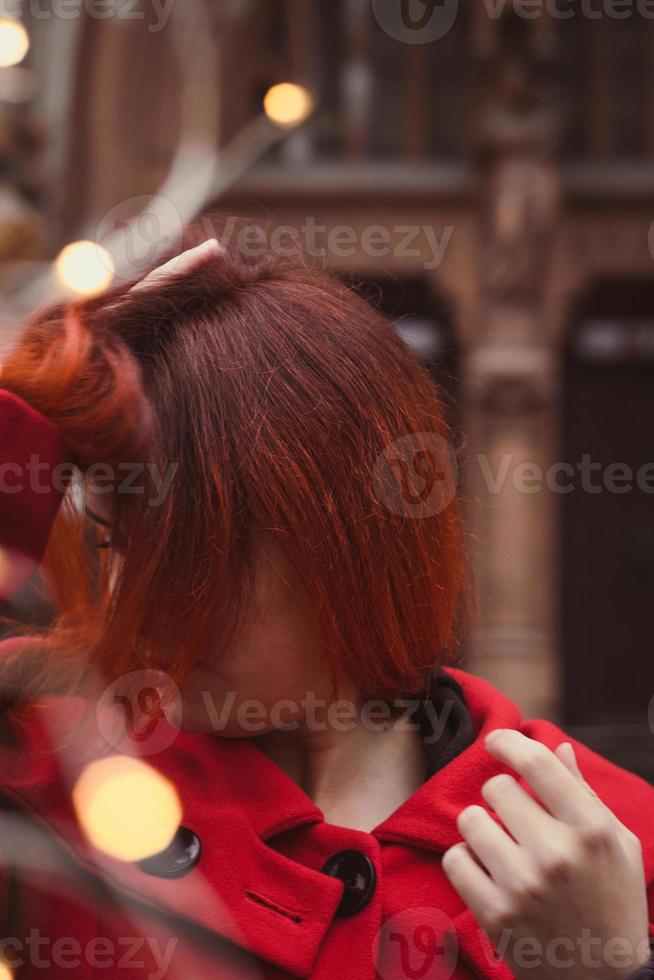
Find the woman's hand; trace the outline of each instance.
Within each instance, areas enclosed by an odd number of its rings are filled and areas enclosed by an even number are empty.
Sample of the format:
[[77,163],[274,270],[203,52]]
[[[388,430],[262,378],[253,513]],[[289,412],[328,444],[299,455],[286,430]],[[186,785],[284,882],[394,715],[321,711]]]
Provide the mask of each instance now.
[[460,813],[457,826],[464,841],[450,848],[443,857],[444,872],[517,978],[622,980],[648,960],[647,900],[640,842],[599,799],[580,774],[572,745],[564,743],[554,751],[514,730],[497,730],[487,735],[486,748],[492,756],[514,770],[531,788],[539,800],[533,799],[510,774],[500,774],[489,779],[482,788],[483,799],[502,823],[497,822],[483,806],[469,806]]

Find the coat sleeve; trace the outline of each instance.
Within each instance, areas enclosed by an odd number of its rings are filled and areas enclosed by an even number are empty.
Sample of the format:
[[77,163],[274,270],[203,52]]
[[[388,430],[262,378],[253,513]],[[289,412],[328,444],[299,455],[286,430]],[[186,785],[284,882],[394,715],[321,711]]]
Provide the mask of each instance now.
[[63,496],[71,471],[62,435],[54,423],[13,393],[0,389],[0,600],[6,600],[26,584],[45,552],[51,528]]

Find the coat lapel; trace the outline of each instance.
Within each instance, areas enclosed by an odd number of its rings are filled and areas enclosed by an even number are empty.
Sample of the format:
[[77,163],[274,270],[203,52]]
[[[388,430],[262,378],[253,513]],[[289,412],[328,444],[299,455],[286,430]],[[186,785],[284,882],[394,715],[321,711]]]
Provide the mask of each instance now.
[[472,804],[482,804],[481,787],[493,775],[506,770],[487,753],[484,744],[484,735],[497,728],[519,728],[521,723],[520,712],[516,705],[496,692],[491,686],[476,678],[472,684],[465,672],[449,669],[455,678],[461,684],[477,735],[475,741],[435,774],[408,800],[374,831],[375,835],[383,840],[401,841],[432,851],[443,852],[462,839],[456,829],[456,819],[461,810]]

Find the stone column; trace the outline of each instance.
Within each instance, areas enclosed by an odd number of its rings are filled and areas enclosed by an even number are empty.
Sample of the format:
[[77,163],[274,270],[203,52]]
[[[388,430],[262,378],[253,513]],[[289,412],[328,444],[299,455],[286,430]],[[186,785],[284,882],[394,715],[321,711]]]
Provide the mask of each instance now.
[[559,178],[555,155],[557,123],[548,94],[542,39],[527,20],[496,25],[479,64],[480,97],[476,131],[481,197],[478,257],[478,316],[464,352],[463,373],[469,453],[468,491],[479,608],[467,666],[488,679],[520,704],[526,714],[556,718],[560,697],[556,599],[557,494],[547,487],[547,472],[557,456],[558,359],[542,314],[552,238],[559,210]]
[[556,547],[557,535],[556,496],[547,486],[548,469],[556,452],[557,374],[552,351],[535,344],[504,343],[480,345],[466,355],[467,430],[470,449],[466,486],[469,502],[478,608],[468,667],[486,678],[521,705],[526,715],[556,717],[559,699],[559,680],[556,619]]

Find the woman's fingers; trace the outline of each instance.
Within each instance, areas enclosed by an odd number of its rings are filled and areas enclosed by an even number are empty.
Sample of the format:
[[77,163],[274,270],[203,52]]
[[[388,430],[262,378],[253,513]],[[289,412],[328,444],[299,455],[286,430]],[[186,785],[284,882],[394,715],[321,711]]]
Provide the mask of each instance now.
[[470,849],[500,887],[508,887],[523,870],[524,860],[517,844],[483,807],[474,805],[466,808],[458,815],[457,824],[459,832]]
[[489,910],[499,908],[502,898],[502,892],[476,861],[467,843],[461,842],[448,849],[443,856],[442,863],[443,870],[451,884],[468,907],[477,921],[481,923],[485,921]]
[[170,276],[188,273],[210,259],[225,253],[223,247],[217,239],[213,238],[181,253],[152,271],[142,280],[132,287],[131,292],[156,286]]
[[620,834],[627,837],[630,842],[633,842],[634,835],[605,804],[594,790],[586,781],[578,766],[575,752],[572,744],[568,742],[564,742],[555,749],[555,754],[563,763],[573,775],[588,794],[595,799],[606,815],[615,826]]
[[551,840],[557,829],[557,824],[553,817],[535,800],[520,785],[515,778],[508,774],[500,774],[488,780],[482,787],[482,795],[485,801],[500,819],[513,838],[520,844],[537,851]]
[[[630,970],[641,961],[639,950],[646,944],[647,912],[641,842],[608,809],[592,791],[577,768],[573,747],[562,745],[554,752],[514,730],[498,730],[487,739],[488,752],[523,779],[528,789],[509,774],[494,775],[482,786],[482,795],[495,817],[479,806],[467,806],[456,822],[465,842],[450,849],[443,857],[443,871],[494,943],[509,929],[509,944],[503,954],[511,968],[518,941],[527,940],[546,947],[563,939],[570,952],[577,949],[580,935],[593,933],[609,943],[615,935],[624,939],[626,952],[634,952],[624,967]],[[577,977],[584,973],[583,957],[570,956],[565,976]],[[558,960],[555,970],[544,969],[547,977],[561,971]],[[512,969],[514,974],[522,976],[525,970]]]
[[526,781],[540,801],[553,816],[570,825],[587,825],[595,822],[609,812],[601,803],[555,754],[543,745],[514,730],[502,729],[490,733],[486,738],[486,748],[493,757],[511,768]]

